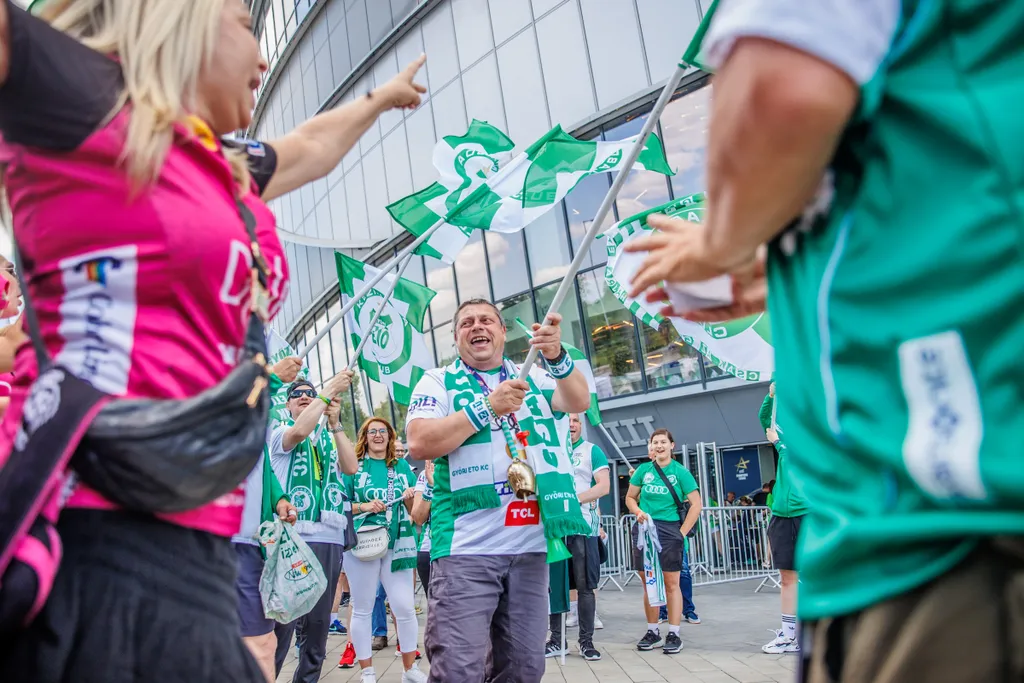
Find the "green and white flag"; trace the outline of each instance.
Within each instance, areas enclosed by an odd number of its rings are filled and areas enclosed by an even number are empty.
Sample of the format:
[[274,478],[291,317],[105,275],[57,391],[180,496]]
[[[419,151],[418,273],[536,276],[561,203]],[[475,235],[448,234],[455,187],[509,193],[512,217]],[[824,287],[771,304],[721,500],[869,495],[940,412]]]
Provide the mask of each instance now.
[[[414,235],[418,236],[440,221],[477,187],[500,170],[511,157],[514,144],[502,131],[487,123],[474,119],[463,136],[444,136],[434,148],[433,161],[440,175],[439,181],[386,207],[393,219]],[[416,250],[417,254],[431,256],[450,264],[468,241],[471,230],[446,223]]]
[[[437,293],[424,286],[401,277],[391,296],[386,296],[397,276],[388,274],[351,308],[344,318],[354,347],[358,347],[366,333],[371,335],[358,360],[359,365],[369,378],[387,385],[392,398],[399,404],[408,405],[413,389],[425,371],[433,368],[435,364],[424,342],[425,315],[431,300]],[[343,305],[372,278],[381,271],[336,251],[336,262]],[[383,310],[372,330],[368,329],[370,321],[382,306]]]
[[[684,342],[712,360],[717,366],[740,379],[757,382],[769,379],[774,371],[774,353],[771,343],[770,321],[767,312],[731,321],[709,324],[700,324],[674,317],[670,320]],[[613,295],[638,318],[656,330],[664,320],[659,311],[663,304],[628,298],[629,285],[645,254],[627,254],[622,251],[623,245],[651,230],[646,221],[648,215],[659,213],[680,217],[693,222],[703,222],[705,208],[703,192],[676,200],[625,219],[614,225],[605,233],[608,259],[605,271],[605,281]]]
[[[597,426],[603,422],[600,414],[596,382],[592,367],[585,353],[579,349],[563,341],[562,345],[569,357],[573,359],[575,367],[580,370],[586,378],[591,398],[591,404],[585,413],[591,425]],[[524,331],[528,338],[532,338],[534,332],[518,317],[514,320],[520,328]]]
[[713,0],[710,6],[706,11],[698,28],[682,57],[680,63],[681,67],[693,66],[709,73],[713,73],[713,69],[709,67],[706,53],[704,49],[704,40],[709,29],[713,17],[718,7],[720,0]]
[[[448,222],[454,225],[509,233],[521,230],[555,206],[582,180],[591,175],[618,170],[637,136],[614,142],[577,140],[556,126],[474,191],[448,215]],[[667,161],[661,140],[652,133],[633,168],[650,170],[667,175],[674,175]]]
[[[285,358],[297,355],[295,349],[280,335],[272,329],[268,329],[267,334],[268,358],[268,364],[272,366]],[[270,411],[271,419],[280,422],[286,422],[292,419],[285,406],[287,399],[287,383],[271,395],[271,407]],[[297,378],[308,378],[308,367],[304,358]]]

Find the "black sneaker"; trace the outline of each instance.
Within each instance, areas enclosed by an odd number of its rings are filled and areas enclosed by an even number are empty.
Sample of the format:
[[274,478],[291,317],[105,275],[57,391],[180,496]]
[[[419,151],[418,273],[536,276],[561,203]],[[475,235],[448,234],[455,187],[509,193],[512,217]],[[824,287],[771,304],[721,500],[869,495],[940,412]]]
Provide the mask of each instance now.
[[349,606],[350,602],[350,593],[346,592],[343,592],[341,597],[340,606]]
[[582,657],[587,661],[599,661],[602,657],[601,653],[595,649],[591,641],[584,641],[579,643],[579,650]]
[[637,644],[637,649],[641,651],[649,651],[661,645],[663,641],[659,633],[649,630],[646,634]]
[[561,644],[554,640],[549,640],[546,645],[545,650],[545,658],[550,658],[562,655],[563,648]]
[[677,633],[669,633],[665,640],[663,648],[664,654],[674,654],[680,652],[683,648],[683,644],[681,639]]

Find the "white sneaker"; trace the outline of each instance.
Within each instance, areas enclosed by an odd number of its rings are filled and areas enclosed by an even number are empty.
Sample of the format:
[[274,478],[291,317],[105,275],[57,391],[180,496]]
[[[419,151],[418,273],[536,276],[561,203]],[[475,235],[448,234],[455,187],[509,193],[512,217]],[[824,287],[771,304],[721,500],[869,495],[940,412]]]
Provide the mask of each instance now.
[[769,654],[777,654],[800,653],[800,646],[797,640],[786,637],[781,629],[768,629],[776,635],[775,639],[762,647],[763,652]]
[[598,615],[595,612],[594,622],[594,626],[595,630],[599,629],[603,629],[604,627],[603,623]]
[[363,671],[360,679],[360,683],[377,683],[377,678],[375,672]]
[[414,663],[412,667],[404,672],[401,679],[402,683],[427,683],[428,679],[428,676],[418,668],[418,665]]

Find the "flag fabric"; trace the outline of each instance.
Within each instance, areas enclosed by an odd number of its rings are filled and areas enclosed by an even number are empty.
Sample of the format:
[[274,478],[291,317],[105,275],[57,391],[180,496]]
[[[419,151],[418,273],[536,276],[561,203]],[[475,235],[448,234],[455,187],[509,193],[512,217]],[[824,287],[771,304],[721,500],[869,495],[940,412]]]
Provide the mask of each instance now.
[[[503,168],[499,173],[480,185],[447,216],[451,225],[510,233],[519,231],[555,206],[583,179],[594,174],[620,170],[623,162],[637,136],[614,142],[577,140],[556,126]],[[652,133],[633,168],[672,175],[661,140]]]
[[705,13],[695,34],[683,55],[679,66],[684,68],[688,66],[693,66],[709,73],[714,73],[709,66],[703,43],[720,0],[713,0],[710,6]]
[[[393,219],[417,237],[440,221],[487,178],[498,172],[511,157],[514,144],[502,131],[487,123],[474,119],[463,136],[445,136],[436,144],[433,155],[433,163],[439,173],[439,180],[426,188],[393,203],[386,207]],[[450,264],[468,241],[472,229],[445,223],[417,250],[416,254],[431,256]]]
[[[297,352],[282,336],[272,329],[267,329],[268,365],[273,365],[287,357],[296,356]],[[286,422],[292,418],[285,407],[287,400],[287,383],[271,394],[271,407],[270,411],[271,419],[280,422]],[[308,379],[308,366],[304,358],[297,378]]]
[[642,552],[644,567],[644,581],[648,604],[653,607],[659,607],[667,604],[666,591],[663,573],[660,563],[659,556],[661,546],[654,520],[649,517],[642,523],[638,523],[639,529],[637,540],[637,546]]
[[[591,398],[591,404],[585,413],[591,425],[596,426],[602,424],[602,420],[599,409],[596,382],[592,367],[585,353],[579,349],[563,341],[562,345],[569,357],[573,359],[574,365],[586,378]],[[520,328],[525,332],[528,338],[532,338],[534,332],[518,317],[514,320]]]
[[[437,293],[422,285],[400,277],[390,297],[387,293],[395,282],[396,275],[388,274],[352,307],[345,317],[353,346],[357,348],[365,335],[371,335],[358,360],[359,365],[369,378],[387,385],[392,398],[401,405],[408,406],[413,388],[426,370],[432,369],[436,365],[424,341],[425,315],[431,300]],[[344,305],[372,278],[381,271],[346,255],[335,252],[340,288]],[[370,322],[378,310],[383,309],[373,329],[368,329]]]
[[[772,347],[769,316],[766,312],[731,321],[708,324],[700,324],[674,317],[670,320],[684,342],[697,350],[726,372],[746,381],[757,382],[769,379],[774,371],[774,352]],[[605,281],[610,290],[622,304],[647,325],[657,329],[664,320],[659,311],[662,305],[628,297],[629,284],[644,258],[645,254],[627,254],[622,251],[623,245],[652,229],[646,223],[646,217],[656,212],[679,217],[694,222],[701,222],[704,217],[704,193],[698,193],[673,201],[623,220],[613,226],[605,233],[608,259],[605,271]]]

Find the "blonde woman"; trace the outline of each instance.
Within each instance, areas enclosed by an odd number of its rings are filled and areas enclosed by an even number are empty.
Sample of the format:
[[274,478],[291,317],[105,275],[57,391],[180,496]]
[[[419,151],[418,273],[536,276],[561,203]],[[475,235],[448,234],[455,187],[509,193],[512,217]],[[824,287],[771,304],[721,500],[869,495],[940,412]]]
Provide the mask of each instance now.
[[380,418],[368,418],[360,428],[355,449],[359,464],[357,474],[345,477],[345,488],[352,503],[357,532],[378,525],[388,529],[388,550],[381,557],[370,560],[360,560],[352,550],[345,554],[344,562],[351,589],[352,612],[350,634],[362,672],[362,683],[373,683],[377,680],[372,660],[371,631],[372,614],[378,583],[384,586],[396,622],[399,644],[405,670],[402,683],[424,683],[428,678],[416,665],[418,630],[413,591],[413,572],[416,567],[415,533],[409,513],[412,509],[416,478],[407,461],[398,457],[395,448],[396,434],[389,422]]
[[[421,59],[389,82],[348,105],[319,115],[273,143],[224,143],[219,136],[248,127],[256,89],[267,67],[252,31],[246,4],[238,0],[50,0],[36,9],[46,21],[29,15],[7,0],[0,1],[0,167],[30,298],[39,316],[41,342],[59,363],[100,391],[117,396],[171,399],[190,397],[219,383],[237,363],[253,308],[265,321],[275,314],[287,289],[287,267],[267,201],[328,173],[384,109],[417,106],[423,89],[411,83]],[[256,682],[264,678],[240,638],[234,584],[235,558],[228,538],[239,529],[243,497],[240,489],[198,509],[163,516],[124,512],[95,491],[80,485],[74,487],[58,525],[64,553],[47,602],[28,628],[0,640],[0,680],[47,683],[101,680],[114,683],[150,676],[163,681]],[[18,349],[10,404],[0,432],[0,449],[10,450],[37,367],[30,344]]]

